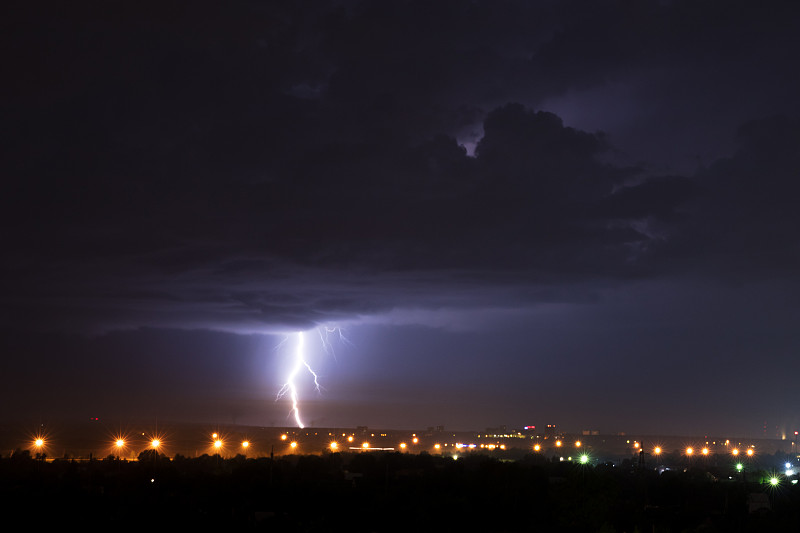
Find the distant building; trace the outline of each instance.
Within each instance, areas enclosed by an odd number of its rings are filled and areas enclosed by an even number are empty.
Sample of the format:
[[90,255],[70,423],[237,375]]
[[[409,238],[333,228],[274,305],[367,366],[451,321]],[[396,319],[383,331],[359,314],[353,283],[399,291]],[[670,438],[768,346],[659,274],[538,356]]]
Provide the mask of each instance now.
[[501,425],[496,427],[486,427],[485,433],[487,437],[498,437],[505,436],[508,434],[507,425]]

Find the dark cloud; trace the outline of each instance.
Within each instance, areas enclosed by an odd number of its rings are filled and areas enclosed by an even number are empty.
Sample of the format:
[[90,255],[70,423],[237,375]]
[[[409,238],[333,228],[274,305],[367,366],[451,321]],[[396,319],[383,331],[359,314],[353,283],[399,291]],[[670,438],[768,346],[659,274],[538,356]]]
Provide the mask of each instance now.
[[[783,331],[797,271],[796,216],[800,79],[793,62],[800,19],[794,2],[530,2],[243,2],[232,5],[173,1],[130,5],[23,3],[3,23],[4,63],[2,154],[4,186],[0,202],[2,323],[13,351],[35,330],[102,334],[93,339],[57,337],[24,351],[43,354],[62,341],[75,354],[98,354],[104,338],[117,355],[127,343],[140,349],[182,344],[191,352],[198,342],[187,331],[239,354],[251,349],[232,337],[199,329],[245,333],[286,331],[323,323],[433,329],[429,345],[441,348],[435,374],[443,374],[455,357],[436,336],[517,327],[518,338],[508,332],[506,367],[557,372],[562,367],[589,369],[571,376],[585,385],[608,365],[629,369],[639,351],[692,350],[682,361],[736,343],[707,344],[702,331],[717,335],[723,322],[743,328],[753,317],[742,309],[725,319],[733,290],[764,290],[753,300],[776,307],[773,331],[762,322],[757,329],[781,341],[770,345],[774,355],[793,345]],[[681,317],[680,306],[692,307],[696,293],[705,298],[697,329]],[[474,384],[482,374],[471,362],[456,381]],[[695,391],[701,386],[668,367],[670,377]],[[638,315],[677,324],[661,328],[637,321]],[[531,336],[525,321],[553,324]],[[8,372],[29,376],[31,368],[17,363]],[[473,345],[492,352],[484,337]],[[526,351],[527,343],[540,343],[541,351]],[[456,345],[477,360],[468,343]],[[654,311],[666,301],[671,314]]]
[[696,193],[691,200],[684,203],[679,217],[673,219],[675,236],[658,253],[660,260],[670,262],[676,270],[688,270],[704,277],[734,280],[738,283],[768,279],[794,279],[798,264],[795,230],[800,222],[791,201],[798,193],[797,169],[799,161],[795,147],[800,139],[800,124],[797,119],[779,116],[749,122],[741,127],[738,136],[739,146],[734,155],[717,161],[697,174],[693,180]]
[[[314,321],[328,314],[364,313],[404,303],[401,282],[405,279],[433,293],[424,305],[446,302],[452,289],[439,286],[444,278],[454,287],[471,281],[549,283],[555,278],[616,277],[626,274],[630,241],[646,241],[649,237],[632,229],[609,226],[631,218],[612,193],[632,172],[599,162],[596,156],[606,148],[602,136],[565,128],[557,116],[510,104],[488,115],[484,135],[473,159],[451,138],[440,136],[412,145],[377,145],[368,141],[307,146],[309,159],[293,161],[285,173],[266,181],[240,182],[208,173],[182,192],[145,179],[137,183],[140,192],[132,196],[113,190],[116,182],[105,175],[93,178],[79,191],[19,182],[15,202],[7,206],[6,216],[26,228],[11,238],[7,299],[24,307],[35,301],[39,311],[17,311],[14,316],[25,316],[49,308],[77,308],[71,319],[98,313],[97,319],[110,320],[126,306],[150,312],[159,321],[167,309],[180,315],[179,323],[202,311],[185,309],[193,305],[208,306],[237,320],[272,322]],[[652,208],[640,201],[637,219],[681,198],[652,198]],[[625,187],[626,192],[646,185]],[[71,180],[70,175],[51,176]]]
[[[143,5],[120,11],[92,4],[43,12],[20,8],[20,25],[9,35],[15,50],[14,79],[9,88],[8,185],[3,217],[12,230],[5,238],[8,309],[14,321],[71,310],[68,321],[150,313],[162,321],[165,309],[185,317],[204,312],[187,309],[198,303],[253,322],[304,322],[402,305],[405,282],[431,293],[431,305],[449,301],[449,284],[522,282],[536,294],[555,283],[623,279],[665,273],[670,260],[655,262],[673,248],[701,251],[708,243],[757,231],[769,198],[748,193],[749,212],[732,187],[746,188],[749,167],[776,165],[775,182],[784,183],[786,151],[755,147],[766,134],[749,125],[749,148],[695,176],[649,176],[640,169],[607,162],[614,148],[606,135],[565,126],[558,115],[507,101],[532,102],[641,75],[649,69],[680,68],[687,75],[713,63],[729,74],[741,52],[776,63],[794,12],[779,2],[751,17],[745,4],[722,11],[710,3],[644,3],[631,8],[615,3],[471,3],[314,4],[302,9],[287,3],[241,5],[223,9],[210,3]],[[477,126],[473,157],[457,140],[465,127]],[[741,224],[714,215],[715,223],[700,222],[716,209],[737,214]],[[324,285],[331,294],[312,297]]]

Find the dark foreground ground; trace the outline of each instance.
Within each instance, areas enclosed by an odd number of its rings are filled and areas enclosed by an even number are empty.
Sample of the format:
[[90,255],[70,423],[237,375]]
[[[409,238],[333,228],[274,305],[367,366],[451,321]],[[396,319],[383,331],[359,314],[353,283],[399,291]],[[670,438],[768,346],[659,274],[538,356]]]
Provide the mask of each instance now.
[[253,459],[206,456],[189,459],[178,456],[171,459],[144,452],[138,461],[117,461],[112,458],[83,462],[60,460],[45,462],[32,458],[28,451],[0,458],[0,504],[4,522],[35,530],[78,525],[84,530],[193,531],[337,531],[360,532],[474,531],[495,532],[530,531],[675,532],[800,531],[800,487],[783,478],[777,488],[763,482],[766,472],[752,471],[744,476],[724,468],[688,468],[661,472],[645,465],[586,465],[550,461],[534,454],[512,461],[475,454],[455,459],[425,454],[376,453],[332,454]]

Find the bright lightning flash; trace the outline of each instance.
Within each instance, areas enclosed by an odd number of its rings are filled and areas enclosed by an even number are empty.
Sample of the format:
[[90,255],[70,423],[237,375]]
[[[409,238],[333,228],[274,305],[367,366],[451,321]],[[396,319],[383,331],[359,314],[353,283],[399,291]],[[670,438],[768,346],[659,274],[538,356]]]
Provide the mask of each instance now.
[[[276,401],[288,394],[292,402],[292,413],[299,428],[305,427],[300,415],[298,389],[296,382],[299,374],[305,369],[313,378],[316,391],[320,393],[320,386],[317,373],[312,368],[308,362],[306,351],[305,332],[298,332],[294,334],[296,339],[293,357],[293,364],[285,382],[278,393]],[[318,329],[323,348],[326,353],[333,354],[335,357],[329,336],[333,334],[337,335],[339,340],[343,342],[348,342],[339,328],[326,327]]]

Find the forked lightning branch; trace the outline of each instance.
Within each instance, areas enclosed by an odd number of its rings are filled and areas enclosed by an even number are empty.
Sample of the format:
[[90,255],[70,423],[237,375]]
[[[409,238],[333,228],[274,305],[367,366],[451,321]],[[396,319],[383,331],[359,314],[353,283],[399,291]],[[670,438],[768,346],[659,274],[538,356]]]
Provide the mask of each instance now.
[[[292,365],[285,381],[277,395],[276,401],[281,399],[288,395],[292,405],[290,416],[294,417],[296,423],[299,428],[305,427],[301,417],[298,388],[297,384],[300,374],[305,372],[313,378],[314,386],[317,393],[321,392],[318,375],[311,366],[308,359],[306,340],[306,332],[299,331],[293,334],[282,342],[278,348],[286,346],[290,339],[294,340],[292,355]],[[348,342],[341,329],[337,327],[322,327],[317,329],[323,349],[328,353],[335,355],[329,337],[333,334],[340,342]]]

